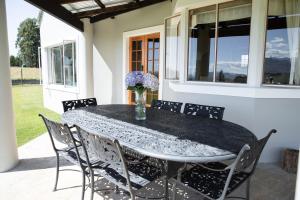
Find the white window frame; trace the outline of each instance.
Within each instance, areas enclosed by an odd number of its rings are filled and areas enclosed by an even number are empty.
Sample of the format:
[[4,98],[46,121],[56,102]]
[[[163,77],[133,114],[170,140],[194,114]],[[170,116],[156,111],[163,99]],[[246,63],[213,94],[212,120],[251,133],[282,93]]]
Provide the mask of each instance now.
[[[47,47],[48,68],[47,73],[47,77],[48,79],[47,84],[50,88],[54,89],[58,89],[58,90],[63,88],[66,89],[70,88],[71,89],[77,89],[78,87],[78,70],[77,63],[78,63],[76,59],[77,59],[77,42],[74,40],[64,40],[63,42],[50,46]],[[77,85],[73,86],[66,85],[65,70],[65,66],[63,61],[64,55],[64,49],[66,44],[72,44],[72,55],[74,60],[73,63],[73,82],[75,82],[75,73],[76,75],[76,84]],[[63,80],[63,84],[57,84],[53,82],[53,79],[54,69],[52,65],[52,49],[58,47],[62,47],[62,60]],[[75,46],[75,50],[74,52],[74,48]],[[76,70],[76,74],[75,72]]]
[[268,0],[252,0],[252,7],[251,24],[250,35],[249,58],[247,84],[213,82],[191,81],[187,81],[188,55],[188,48],[189,12],[194,9],[232,1],[235,0],[205,0],[205,1],[192,4],[182,8],[177,9],[176,12],[181,14],[181,38],[183,47],[181,48],[183,57],[179,66],[179,80],[172,80],[164,79],[165,83],[169,85],[169,87],[176,92],[205,94],[242,97],[257,98],[300,98],[300,91],[299,86],[293,86],[285,85],[283,86],[262,84],[265,47],[267,23]]
[[[237,86],[239,87],[248,85],[248,81],[250,62],[250,56],[251,38],[252,20],[253,10],[251,12],[250,36],[248,54],[247,79],[247,83],[236,83],[220,82],[216,82],[216,75],[217,65],[218,59],[217,61],[218,49],[218,40],[215,41],[214,54],[215,58],[214,58],[213,79],[213,81],[197,81],[193,80],[193,81],[188,80],[188,71],[189,43],[189,33],[190,15],[190,11],[191,11],[198,8],[210,6],[215,6],[216,8],[216,24],[219,19],[219,12],[218,14],[219,9],[219,5],[228,2],[235,1],[233,0],[226,0],[224,1],[216,2],[206,6],[201,6],[194,8],[194,7],[186,9],[185,12],[185,21],[186,23],[184,28],[188,31],[185,35],[185,39],[187,44],[188,45],[184,47],[187,48],[186,59],[186,66],[185,71],[184,82],[188,83],[201,84],[215,85],[218,86],[218,85],[223,86]],[[216,29],[215,34],[216,37],[218,34],[218,29]],[[253,5],[252,4],[252,9],[253,9]]]
[[[300,89],[300,85],[292,85],[288,84],[284,85],[270,84],[263,83],[264,71],[264,65],[263,63],[261,74],[261,86],[264,87],[274,88],[291,89]],[[268,0],[264,0],[267,1],[266,15],[265,22],[265,33],[264,50],[264,58],[265,60],[266,46],[267,30],[267,20],[269,4],[270,1]],[[290,83],[294,78],[295,77],[291,75],[295,72],[291,73],[290,75],[290,81],[289,79]],[[295,70],[293,70],[291,69],[291,72]],[[291,79],[292,76],[292,80]]]

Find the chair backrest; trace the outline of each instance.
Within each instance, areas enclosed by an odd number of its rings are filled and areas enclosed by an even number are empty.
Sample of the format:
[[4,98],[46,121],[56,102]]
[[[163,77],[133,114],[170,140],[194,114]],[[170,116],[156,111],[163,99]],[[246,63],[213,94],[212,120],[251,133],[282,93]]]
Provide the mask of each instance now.
[[69,147],[73,147],[73,142],[70,134],[72,133],[68,127],[68,126],[62,124],[48,119],[44,116],[41,114],[38,115],[42,118],[48,131],[51,141],[53,147],[55,151],[59,149],[59,148],[56,143],[55,140],[58,141],[58,142],[68,146]]
[[65,112],[69,110],[72,110],[83,107],[93,106],[97,106],[97,102],[96,98],[86,98],[88,99],[84,99],[72,100],[62,101],[64,113]]
[[237,161],[235,168],[235,170],[240,171],[244,170],[252,166],[251,173],[255,170],[257,164],[263,150],[270,137],[272,134],[278,132],[274,129],[272,129],[265,137],[261,139],[256,141],[253,145],[250,145],[250,149],[243,152],[240,157]]
[[160,109],[170,111],[177,113],[180,113],[182,105],[184,104],[180,102],[165,101],[161,100],[152,100],[151,107],[152,108]]
[[[230,170],[221,196],[219,199],[225,199],[230,182],[233,175],[236,172],[248,170],[249,176],[250,175],[252,175],[255,170],[256,167],[261,154],[264,148],[264,147],[272,134],[278,132],[274,129],[272,129],[268,134],[267,136],[257,141],[252,145],[251,146],[247,145],[247,144],[243,146],[236,159],[233,163],[226,168],[226,170]],[[248,169],[250,168],[250,172]]]
[[186,103],[184,109],[184,114],[189,115],[193,115],[202,117],[207,118],[222,120],[223,118],[223,114],[225,109],[224,107],[220,107],[204,105],[200,105],[196,104]]
[[104,166],[107,164],[107,166],[115,170],[119,173],[126,178],[126,184],[127,182],[126,188],[128,191],[132,191],[132,188],[130,180],[129,173],[127,167],[127,160],[124,158],[122,150],[118,140],[112,139],[98,135],[90,133],[84,130],[77,126],[75,126],[77,130],[78,137],[82,145],[85,157],[84,160],[86,160],[90,171],[92,171],[90,160],[92,156],[97,160],[99,160],[105,163]]

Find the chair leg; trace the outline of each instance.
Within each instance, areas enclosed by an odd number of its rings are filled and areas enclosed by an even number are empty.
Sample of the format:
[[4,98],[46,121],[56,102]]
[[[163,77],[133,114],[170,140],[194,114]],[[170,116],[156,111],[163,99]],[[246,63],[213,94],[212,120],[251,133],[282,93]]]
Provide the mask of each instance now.
[[56,164],[56,174],[55,183],[53,191],[56,191],[57,189],[58,180],[59,176],[59,163],[60,165],[59,160],[59,156],[60,155],[56,154],[56,159],[57,157]]
[[93,200],[94,194],[94,175],[95,174],[91,173],[91,195],[90,200]]
[[85,192],[86,180],[85,173],[86,172],[82,171],[82,195],[81,199],[84,200]]
[[246,200],[250,200],[250,178],[248,178],[247,182],[246,185],[247,183],[246,188]]
[[176,200],[176,184],[177,186],[176,182],[174,182],[173,187],[173,200]]

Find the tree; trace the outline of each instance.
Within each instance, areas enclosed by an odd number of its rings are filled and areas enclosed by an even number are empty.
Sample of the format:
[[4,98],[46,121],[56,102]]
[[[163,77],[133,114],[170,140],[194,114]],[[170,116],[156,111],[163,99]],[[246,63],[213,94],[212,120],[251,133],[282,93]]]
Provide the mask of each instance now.
[[40,45],[40,33],[39,26],[37,22],[37,19],[33,18],[28,18],[21,23],[18,28],[18,31],[16,45],[19,49],[18,55],[22,61],[22,64],[25,64],[26,66],[33,67],[38,67],[38,48]]
[[21,65],[21,61],[19,57],[17,56],[11,55],[10,58],[10,65],[13,66],[20,66]]

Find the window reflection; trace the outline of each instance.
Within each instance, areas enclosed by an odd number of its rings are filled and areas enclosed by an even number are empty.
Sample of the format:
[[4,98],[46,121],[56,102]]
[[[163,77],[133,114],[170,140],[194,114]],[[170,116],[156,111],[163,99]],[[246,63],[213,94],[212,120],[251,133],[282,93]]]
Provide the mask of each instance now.
[[[225,82],[236,83],[247,83],[248,60],[250,33],[251,11],[251,0],[240,0],[231,2],[219,4],[219,6],[213,6],[192,10],[190,14],[190,24],[189,53],[188,80],[195,81]],[[217,47],[217,51],[215,51],[215,47]]]
[[190,22],[189,52],[188,76],[188,80],[213,81],[215,42],[216,6],[211,6],[209,7],[201,8],[191,11]]
[[300,65],[299,61],[300,31],[300,0],[290,0],[286,1],[278,0],[269,0],[268,16],[267,21],[267,25],[266,48],[265,53],[264,72],[263,83],[269,84],[296,85],[300,85]]

